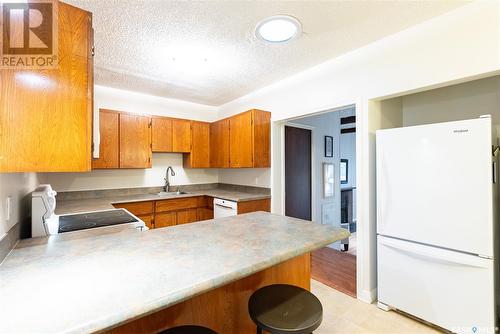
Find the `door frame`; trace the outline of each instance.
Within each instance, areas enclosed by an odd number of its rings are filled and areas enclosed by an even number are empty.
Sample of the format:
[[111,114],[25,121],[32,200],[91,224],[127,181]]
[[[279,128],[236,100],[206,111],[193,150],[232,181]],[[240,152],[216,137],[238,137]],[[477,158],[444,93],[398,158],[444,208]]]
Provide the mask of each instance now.
[[289,121],[285,121],[280,125],[281,137],[281,159],[280,163],[282,172],[281,175],[281,190],[284,195],[282,197],[282,201],[281,205],[282,209],[281,215],[285,215],[286,188],[285,183],[285,126],[309,130],[311,131],[311,220],[315,221],[316,217],[315,210],[316,198],[315,194],[316,188],[314,182],[315,176],[315,143],[314,139],[315,127],[307,125],[300,124]]

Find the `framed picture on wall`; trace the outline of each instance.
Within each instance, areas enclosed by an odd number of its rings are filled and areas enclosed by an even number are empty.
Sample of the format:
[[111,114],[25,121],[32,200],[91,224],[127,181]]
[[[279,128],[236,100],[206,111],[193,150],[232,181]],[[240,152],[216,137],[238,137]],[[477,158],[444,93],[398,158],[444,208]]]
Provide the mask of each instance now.
[[347,184],[348,182],[348,159],[341,159],[340,164],[340,180],[341,184]]
[[332,163],[323,163],[323,184],[324,182],[323,188],[324,192],[323,197],[325,198],[329,198],[334,196],[334,164]]
[[333,157],[333,137],[331,136],[325,136],[325,157]]

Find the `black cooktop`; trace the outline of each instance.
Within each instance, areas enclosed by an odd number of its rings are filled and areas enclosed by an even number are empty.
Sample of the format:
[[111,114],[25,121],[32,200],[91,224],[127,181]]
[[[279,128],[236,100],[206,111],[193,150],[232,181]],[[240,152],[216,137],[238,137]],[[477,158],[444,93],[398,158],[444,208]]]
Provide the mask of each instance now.
[[67,232],[114,225],[137,222],[138,220],[123,209],[113,209],[115,210],[110,210],[86,213],[65,215],[59,216],[59,226],[58,233],[62,233]]

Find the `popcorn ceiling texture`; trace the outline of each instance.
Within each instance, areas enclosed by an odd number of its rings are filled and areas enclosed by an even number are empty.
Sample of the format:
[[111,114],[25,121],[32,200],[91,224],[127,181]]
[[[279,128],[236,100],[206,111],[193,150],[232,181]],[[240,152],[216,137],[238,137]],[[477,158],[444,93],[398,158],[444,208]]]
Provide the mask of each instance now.
[[[285,2],[279,1],[215,1],[197,2],[122,0],[68,0],[69,3],[92,12],[95,32],[95,78],[96,84],[211,105],[220,105],[310,67],[444,13],[467,3],[463,1],[308,1]],[[288,14],[296,17],[302,22],[304,33],[300,38],[285,45],[267,45],[254,38],[254,28],[261,19],[276,14]]]

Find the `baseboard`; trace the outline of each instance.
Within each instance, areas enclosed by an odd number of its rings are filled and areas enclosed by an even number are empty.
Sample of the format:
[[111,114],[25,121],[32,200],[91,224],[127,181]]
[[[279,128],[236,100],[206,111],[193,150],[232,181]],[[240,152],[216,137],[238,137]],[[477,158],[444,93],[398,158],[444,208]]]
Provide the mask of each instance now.
[[20,239],[21,231],[21,224],[17,222],[0,240],[0,264],[4,259],[15,246]]
[[374,289],[368,290],[358,290],[357,293],[357,299],[370,304],[376,301],[377,297],[377,290],[375,287]]

